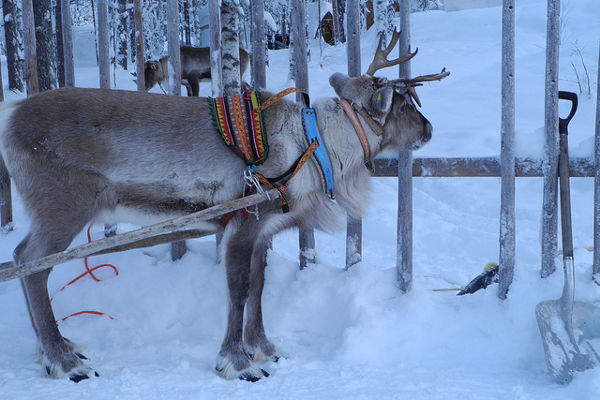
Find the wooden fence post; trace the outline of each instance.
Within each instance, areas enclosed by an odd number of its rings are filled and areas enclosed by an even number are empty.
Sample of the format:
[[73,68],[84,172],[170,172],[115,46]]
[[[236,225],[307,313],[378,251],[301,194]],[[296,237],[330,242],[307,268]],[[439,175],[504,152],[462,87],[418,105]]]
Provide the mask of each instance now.
[[[397,278],[400,289],[404,292],[409,291],[412,286],[413,273],[412,256],[413,245],[412,238],[413,215],[412,204],[412,151],[408,150],[401,150],[398,155],[398,211],[397,234]],[[399,40],[399,54],[404,54],[408,51],[410,44],[410,4],[409,0],[400,0],[400,20],[402,33]],[[399,64],[399,78],[409,78],[411,73],[410,68],[410,61]]]
[[[292,51],[295,68],[294,78],[296,87],[308,93],[309,89],[307,55],[307,46],[305,29],[306,25],[306,11],[305,0],[295,0],[292,5],[291,16],[292,26],[291,30],[292,40]],[[304,269],[309,263],[315,263],[315,247],[314,230],[300,230],[299,234],[300,260],[300,269]],[[303,104],[302,95],[298,93],[296,101]]]
[[[349,76],[357,77],[361,75],[360,35],[360,28],[359,19],[360,15],[359,0],[349,0],[347,7],[347,56],[348,72]],[[349,217],[347,219],[346,246],[346,269],[361,261],[362,257],[362,219],[357,219]]]
[[61,13],[62,27],[63,43],[65,82],[65,86],[75,86],[74,67],[73,45],[72,34],[72,24],[70,4],[70,0],[60,0],[61,4]]
[[545,82],[545,162],[543,167],[544,175],[543,205],[542,214],[542,259],[541,274],[542,278],[550,275],[556,270],[555,259],[558,253],[557,242],[557,195],[558,153],[558,78],[560,34],[560,0],[548,0],[547,7],[546,69]]
[[108,22],[108,8],[106,0],[97,0],[97,12],[98,20],[97,18],[98,28],[97,32],[98,36],[98,55],[99,77],[99,88],[110,89],[110,60],[109,45]]
[[[168,0],[167,5],[167,19],[168,53],[169,58],[168,63],[168,75],[169,95],[177,96],[181,96],[181,65],[180,52],[179,29],[180,24],[179,17],[179,4],[178,0]],[[187,246],[185,241],[176,241],[171,244],[171,259],[174,261],[181,259],[187,251]]]
[[223,87],[221,58],[221,25],[219,5],[219,0],[208,0],[209,25],[210,37],[210,52],[211,74],[212,97],[221,97],[223,92]]
[[[11,184],[11,180],[2,157],[0,155],[0,227],[4,230],[10,230],[12,219],[12,205]],[[4,102],[4,95],[1,71],[0,74],[0,102]]]
[[181,66],[180,51],[179,28],[180,23],[179,18],[179,4],[178,0],[168,0],[167,5],[168,10],[167,23],[169,66],[168,71],[169,77],[169,95],[181,96]]
[[[594,240],[593,273],[593,278],[596,283],[600,285],[600,68],[598,69],[597,86],[596,112],[595,121],[595,163],[594,174],[595,178],[594,183]],[[600,42],[599,45],[599,61],[597,65],[600,65]]]
[[25,74],[27,95],[30,96],[39,92],[37,65],[37,57],[35,31],[34,13],[32,0],[22,0],[22,7],[23,29],[23,37],[25,52],[25,58],[24,62],[25,66]]
[[515,49],[514,39],[515,35],[515,21],[514,0],[503,0],[502,25],[502,94],[501,117],[501,201],[499,247],[499,285],[497,294],[500,299],[505,299],[513,279],[515,260],[515,159],[514,148],[515,126],[515,96],[514,77],[515,65],[514,61]]
[[257,88],[265,88],[266,86],[265,38],[264,19],[264,0],[252,0],[251,4],[252,9],[251,16],[252,57],[252,69],[251,73],[253,86]]
[[[210,37],[210,55],[211,77],[211,91],[212,97],[219,97],[223,96],[223,79],[222,62],[221,39],[221,25],[220,4],[220,0],[208,0],[209,27]],[[220,245],[223,237],[220,233],[215,236],[216,244],[216,262],[221,263],[221,258]]]
[[136,73],[137,91],[145,91],[144,61],[144,43],[143,30],[142,9],[141,0],[133,0],[134,10],[135,41],[136,57]]

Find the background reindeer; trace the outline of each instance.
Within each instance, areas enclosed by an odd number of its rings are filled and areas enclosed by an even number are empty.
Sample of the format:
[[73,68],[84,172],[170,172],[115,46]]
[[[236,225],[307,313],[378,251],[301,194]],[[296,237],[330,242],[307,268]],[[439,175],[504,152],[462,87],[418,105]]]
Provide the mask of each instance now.
[[[30,232],[14,251],[16,264],[21,264],[67,248],[75,236],[90,221],[146,223],[153,219],[180,215],[239,197],[243,193],[246,164],[224,145],[219,135],[213,129],[206,99],[178,97],[114,90],[64,88],[33,96],[18,102],[1,105],[0,140],[2,154],[31,218]],[[259,363],[266,360],[276,360],[283,354],[267,339],[262,320],[261,298],[264,282],[265,252],[273,235],[289,227],[315,228],[329,231],[342,227],[343,210],[352,216],[360,216],[366,207],[370,175],[364,161],[386,149],[415,149],[431,139],[432,125],[416,108],[414,87],[425,81],[443,79],[448,72],[392,81],[372,76],[378,69],[410,60],[417,52],[389,61],[387,56],[395,46],[399,34],[395,31],[391,43],[385,50],[380,44],[366,75],[354,79],[338,72],[330,77],[330,83],[339,98],[321,99],[313,104],[323,145],[327,152],[333,173],[335,202],[323,191],[318,164],[308,161],[287,184],[286,197],[291,211],[284,214],[276,203],[258,205],[258,217],[244,218],[238,212],[226,227],[222,244],[230,299],[227,329],[217,360],[216,371],[223,377],[254,381],[266,376]],[[33,327],[38,339],[42,365],[47,375],[79,381],[95,374],[83,361],[71,342],[63,338],[57,327],[47,291],[47,281],[50,269],[21,279]],[[300,105],[282,99],[263,112],[264,126],[269,135],[270,157],[256,169],[262,176],[275,177],[283,175],[305,151],[307,146],[302,126]],[[358,112],[357,118],[363,131],[361,136],[342,105],[345,100]],[[217,221],[209,221],[206,228],[213,229]],[[245,306],[248,317],[243,327]]]
[[[199,81],[210,81],[211,77],[210,66],[210,47],[199,48],[188,46],[180,46],[181,64],[181,70],[182,84],[186,87],[188,96],[199,96]],[[145,90],[148,91],[158,84],[164,92],[168,92],[168,56],[164,56],[158,60],[152,60],[146,61],[144,66],[145,86]],[[249,55],[246,50],[240,48],[240,79],[243,80],[243,76],[247,68],[249,61]]]

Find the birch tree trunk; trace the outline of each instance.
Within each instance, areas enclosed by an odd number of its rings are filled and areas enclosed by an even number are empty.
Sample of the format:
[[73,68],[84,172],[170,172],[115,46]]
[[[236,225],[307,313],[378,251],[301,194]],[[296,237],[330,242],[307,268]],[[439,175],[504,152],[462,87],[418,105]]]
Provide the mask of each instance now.
[[56,60],[55,51],[53,46],[54,42],[54,38],[52,30],[50,1],[44,0],[33,0],[36,44],[38,83],[38,87],[40,91],[52,90],[56,87],[54,71],[55,60]]
[[4,19],[4,27],[8,77],[9,90],[14,90],[22,92],[24,91],[21,63],[19,55],[21,31],[19,29],[18,17],[19,13],[19,9],[15,0],[2,0]]
[[135,39],[136,59],[136,72],[137,90],[141,91],[145,91],[144,63],[144,43],[141,0],[133,0],[134,6]]
[[223,85],[224,95],[229,96],[240,93],[241,89],[240,78],[239,43],[238,26],[238,10],[240,5],[239,0],[222,0],[221,10],[222,54]]
[[75,86],[74,67],[73,45],[72,34],[72,25],[70,4],[70,0],[60,0],[62,6],[61,11],[62,27],[64,62],[65,86]]
[[110,58],[109,45],[108,22],[108,11],[107,0],[97,0],[98,30],[97,29],[98,37],[98,55],[99,77],[99,84],[100,88],[109,89],[110,87]]

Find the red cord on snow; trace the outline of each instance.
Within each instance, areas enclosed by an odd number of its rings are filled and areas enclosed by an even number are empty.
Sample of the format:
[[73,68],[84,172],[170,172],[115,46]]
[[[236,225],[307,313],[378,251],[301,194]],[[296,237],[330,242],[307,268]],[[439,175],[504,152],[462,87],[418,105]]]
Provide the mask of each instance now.
[[[88,259],[86,256],[84,259],[84,263],[86,271],[76,277],[65,285],[55,293],[52,297],[50,301],[52,302],[56,294],[60,293],[62,291],[82,278],[89,274],[95,282],[100,282],[103,280],[98,278],[94,275],[94,271],[98,270],[98,269],[107,267],[112,269],[115,273],[115,277],[119,275],[119,271],[114,265],[110,264],[103,264],[90,268],[88,263]],[[62,322],[68,319],[68,318],[84,314],[89,314],[101,316],[106,316],[112,320],[116,319],[112,316],[98,311],[84,310],[69,315],[61,319]],[[87,230],[87,234],[88,244],[92,241],[90,232],[92,225],[90,224]]]

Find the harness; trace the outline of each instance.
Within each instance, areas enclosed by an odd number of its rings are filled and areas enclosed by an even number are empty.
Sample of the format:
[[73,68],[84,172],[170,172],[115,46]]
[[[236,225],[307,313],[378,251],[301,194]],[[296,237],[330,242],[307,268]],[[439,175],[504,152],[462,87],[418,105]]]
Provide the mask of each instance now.
[[[312,155],[319,167],[325,192],[334,200],[334,185],[332,169],[326,148],[320,145],[322,141],[318,129],[315,110],[311,108],[308,94],[298,88],[288,88],[271,97],[261,105],[260,92],[255,90],[245,90],[242,95],[208,98],[210,112],[213,124],[227,146],[237,155],[245,161],[248,166],[244,178],[255,185],[250,184],[244,195],[249,195],[252,185],[261,190],[256,181],[270,188],[277,188],[281,195],[280,197],[283,213],[289,212],[289,206],[285,197],[288,182],[294,177]],[[267,159],[269,150],[267,135],[262,120],[262,111],[290,93],[302,93],[307,107],[302,109],[302,118],[303,128],[308,146],[304,153],[282,175],[272,178],[267,178],[256,171],[256,166],[262,164]],[[372,118],[365,109],[343,98],[339,101],[355,130],[363,149],[365,163],[372,163],[370,147],[363,127],[357,116],[357,112],[378,137],[383,134],[383,126]],[[225,226],[236,212],[232,212],[222,218],[221,225]],[[244,209],[241,214],[247,218],[248,211]]]
[[[257,181],[270,188],[279,189],[283,213],[289,212],[289,206],[285,197],[288,182],[294,177],[312,155],[319,166],[325,191],[333,200],[334,196],[333,174],[326,148],[320,145],[322,143],[317,126],[315,110],[310,107],[309,95],[297,88],[288,88],[271,97],[261,105],[260,92],[247,90],[240,95],[212,98],[208,98],[210,112],[213,124],[227,146],[247,164],[246,179],[252,182]],[[262,111],[290,93],[302,93],[307,107],[302,109],[302,120],[306,139],[308,146],[302,155],[282,175],[271,178],[265,177],[256,171],[256,166],[262,164],[267,159],[269,150],[267,136],[262,120]],[[229,213],[220,222],[224,227],[235,213]],[[259,191],[260,185],[254,185]],[[248,188],[245,194],[250,193]]]

